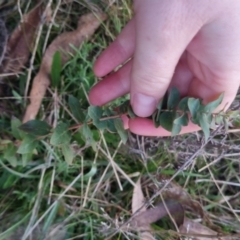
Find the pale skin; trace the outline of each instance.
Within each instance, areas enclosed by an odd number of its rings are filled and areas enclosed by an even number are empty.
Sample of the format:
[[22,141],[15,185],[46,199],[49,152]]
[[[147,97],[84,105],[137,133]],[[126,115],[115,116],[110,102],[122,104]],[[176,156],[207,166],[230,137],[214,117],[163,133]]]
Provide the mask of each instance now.
[[[224,92],[224,100],[218,109],[227,109],[235,98],[240,82],[240,1],[236,0],[152,0],[134,0],[135,15],[116,39],[97,59],[94,66],[94,72],[97,77],[103,77],[108,74],[131,58],[123,67],[107,76],[92,88],[89,94],[90,104],[101,106],[125,94],[130,93],[131,104],[134,111],[139,117],[132,119],[123,118],[125,127],[137,134],[151,136],[167,136],[171,134],[160,127],[156,129],[152,121],[146,118],[152,114],[156,108],[157,103],[161,100],[167,90],[172,86],[178,87],[182,96],[189,96],[201,98],[206,103],[214,99]],[[181,133],[197,131],[199,127],[191,123],[182,129]]]

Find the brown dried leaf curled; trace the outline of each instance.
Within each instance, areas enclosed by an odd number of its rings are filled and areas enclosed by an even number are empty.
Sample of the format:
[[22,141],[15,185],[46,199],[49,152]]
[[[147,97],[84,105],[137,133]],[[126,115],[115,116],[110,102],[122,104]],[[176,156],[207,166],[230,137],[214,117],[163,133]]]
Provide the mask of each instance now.
[[178,226],[182,225],[184,220],[184,210],[181,204],[177,202],[169,200],[165,202],[165,206],[162,202],[155,207],[147,210],[137,215],[131,222],[131,226],[135,228],[138,227],[143,227],[155,222],[161,219],[166,216],[168,216],[168,212],[170,213],[175,220]]
[[23,119],[23,122],[26,122],[35,118],[38,112],[43,98],[50,83],[50,79],[49,75],[51,71],[52,62],[53,56],[57,50],[61,53],[61,61],[64,65],[69,59],[70,53],[74,54],[74,49],[70,46],[72,45],[78,48],[82,42],[89,39],[100,25],[101,21],[106,19],[106,15],[100,12],[97,16],[93,13],[89,13],[79,18],[78,27],[75,31],[63,33],[54,40],[47,49],[42,60],[42,63],[39,71],[35,78],[34,77],[32,88],[30,94],[30,103],[28,106]]
[[42,4],[39,4],[27,14],[23,18],[23,22],[21,22],[19,26],[13,31],[8,41],[7,46],[6,55],[1,68],[1,73],[18,73],[24,67],[28,60],[33,46],[36,33],[41,21],[41,17],[43,12]]
[[[179,227],[179,229],[180,233],[185,234],[190,237],[189,238],[189,239],[202,240],[209,240],[207,239],[216,240],[229,240],[233,239],[232,237],[224,236],[220,237],[217,232],[199,223],[185,217],[183,225]],[[190,238],[193,237],[195,238]]]

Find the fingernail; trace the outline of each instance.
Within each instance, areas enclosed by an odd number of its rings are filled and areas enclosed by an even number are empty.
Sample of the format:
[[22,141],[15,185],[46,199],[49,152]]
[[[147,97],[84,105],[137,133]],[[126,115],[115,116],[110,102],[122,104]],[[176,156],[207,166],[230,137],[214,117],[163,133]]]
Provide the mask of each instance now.
[[157,101],[154,97],[146,95],[139,93],[135,93],[133,97],[132,105],[134,113],[140,117],[147,117],[151,115],[155,110],[156,109]]

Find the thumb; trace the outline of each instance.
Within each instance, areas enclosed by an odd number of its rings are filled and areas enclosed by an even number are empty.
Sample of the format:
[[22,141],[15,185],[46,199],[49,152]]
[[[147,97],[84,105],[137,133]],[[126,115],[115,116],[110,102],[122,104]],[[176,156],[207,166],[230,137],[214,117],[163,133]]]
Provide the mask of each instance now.
[[135,0],[136,40],[136,46],[133,61],[133,65],[131,75],[131,85],[130,90],[131,104],[135,113],[140,117],[148,117],[154,112],[158,103],[164,95],[169,85],[176,66],[182,54],[189,43],[202,26],[196,20],[194,24],[194,15],[186,9],[178,6],[183,1],[166,1],[152,0],[150,5],[146,0]]

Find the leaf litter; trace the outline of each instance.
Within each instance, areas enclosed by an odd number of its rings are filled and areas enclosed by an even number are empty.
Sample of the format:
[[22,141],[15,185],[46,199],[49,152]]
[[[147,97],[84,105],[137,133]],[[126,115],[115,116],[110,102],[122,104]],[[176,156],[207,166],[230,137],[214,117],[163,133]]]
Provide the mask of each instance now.
[[36,34],[39,26],[41,22],[43,11],[43,6],[41,1],[40,3],[24,16],[21,22],[15,29],[10,36],[7,43],[6,50],[6,54],[1,67],[1,73],[9,73],[18,74],[22,68],[24,68],[29,58],[31,51],[33,47]]
[[34,119],[38,113],[42,100],[51,82],[50,75],[52,64],[52,60],[55,53],[59,51],[61,55],[61,61],[62,65],[66,63],[69,59],[71,54],[75,53],[74,47],[79,48],[83,42],[89,39],[100,25],[102,20],[103,22],[106,18],[106,14],[100,12],[96,14],[91,13],[84,15],[79,18],[78,25],[77,29],[71,32],[65,32],[60,35],[50,44],[45,53],[43,57],[39,72],[35,77],[33,81],[32,88],[30,92],[30,103],[27,107],[23,120],[23,123]]
[[[217,231],[215,231],[208,227],[200,223],[185,216],[185,212],[190,209],[194,212],[198,212],[202,217],[206,219],[205,213],[200,204],[192,200],[188,194],[181,187],[174,183],[170,185],[164,195],[164,190],[162,196],[165,202],[160,202],[154,207],[147,209],[144,204],[145,202],[145,198],[142,189],[141,178],[139,178],[135,186],[133,191],[132,202],[132,216],[129,221],[129,225],[133,230],[138,232],[139,238],[141,240],[148,240],[155,239],[153,234],[153,230],[150,224],[154,223],[160,220],[164,217],[169,216],[176,223],[177,227],[178,235],[188,237],[187,239],[204,240],[211,239],[215,240],[219,239],[224,240],[229,240],[234,238],[227,236],[220,235],[222,234]],[[147,188],[151,189],[153,185],[148,184]]]

